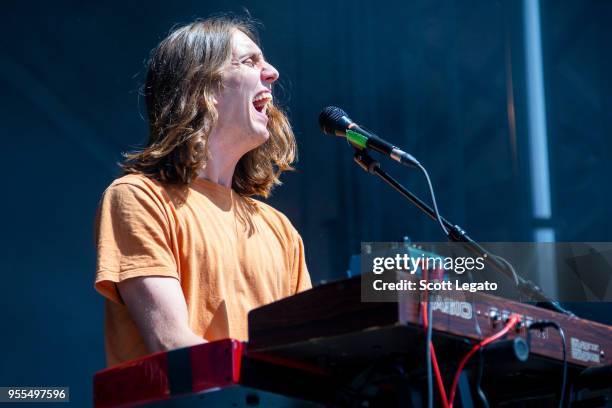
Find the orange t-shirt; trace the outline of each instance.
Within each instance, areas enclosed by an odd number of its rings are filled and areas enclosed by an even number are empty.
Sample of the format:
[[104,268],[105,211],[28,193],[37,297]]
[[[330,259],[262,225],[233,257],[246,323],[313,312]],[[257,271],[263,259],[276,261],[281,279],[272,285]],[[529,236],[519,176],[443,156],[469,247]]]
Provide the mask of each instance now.
[[252,309],[309,288],[311,284],[305,263],[303,243],[298,233],[285,216],[268,205],[258,201],[240,196],[231,189],[199,178],[186,190],[164,185],[141,175],[127,175],[114,181],[105,192],[100,204],[96,221],[97,266],[94,287],[107,298],[105,304],[105,345],[108,366],[144,355],[148,352],[135,324],[119,295],[115,283],[138,276],[165,276],[178,278],[188,307],[189,325],[194,333],[209,341],[230,337],[247,341],[247,313]]

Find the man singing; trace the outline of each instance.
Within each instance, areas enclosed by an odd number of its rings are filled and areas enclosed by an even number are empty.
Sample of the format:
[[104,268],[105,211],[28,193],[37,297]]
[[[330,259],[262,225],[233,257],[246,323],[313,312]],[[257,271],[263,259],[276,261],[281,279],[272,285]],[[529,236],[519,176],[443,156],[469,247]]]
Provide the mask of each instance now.
[[148,114],[150,133],[148,145],[141,151],[127,155],[123,167],[125,175],[111,183],[101,201],[96,222],[97,265],[95,287],[105,298],[105,341],[108,366],[153,352],[187,346],[223,338],[247,339],[247,313],[252,309],[309,288],[311,284],[305,261],[302,239],[287,218],[271,207],[250,197],[257,195],[267,197],[282,171],[290,169],[296,153],[294,136],[287,119],[272,103],[272,86],[279,76],[277,70],[264,59],[251,25],[245,21],[226,18],[213,18],[178,28],[160,43],[151,56],[144,90]]

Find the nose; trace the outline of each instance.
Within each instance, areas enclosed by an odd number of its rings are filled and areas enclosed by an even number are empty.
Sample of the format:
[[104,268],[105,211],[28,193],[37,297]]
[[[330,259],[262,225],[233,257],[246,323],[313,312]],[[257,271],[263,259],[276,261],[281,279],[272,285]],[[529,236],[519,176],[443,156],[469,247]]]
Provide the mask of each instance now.
[[262,81],[270,84],[276,81],[279,77],[279,73],[274,66],[273,67],[270,63],[266,62],[263,67],[261,74]]

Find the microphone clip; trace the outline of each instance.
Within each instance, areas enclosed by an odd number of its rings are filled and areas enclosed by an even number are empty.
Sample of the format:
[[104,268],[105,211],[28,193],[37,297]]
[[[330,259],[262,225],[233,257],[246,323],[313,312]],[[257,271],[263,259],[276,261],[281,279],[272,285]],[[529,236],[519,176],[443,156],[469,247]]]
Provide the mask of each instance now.
[[354,156],[354,160],[362,169],[371,174],[376,174],[376,170],[380,168],[380,163],[371,157],[368,153],[366,149],[361,149],[354,147],[355,151]]

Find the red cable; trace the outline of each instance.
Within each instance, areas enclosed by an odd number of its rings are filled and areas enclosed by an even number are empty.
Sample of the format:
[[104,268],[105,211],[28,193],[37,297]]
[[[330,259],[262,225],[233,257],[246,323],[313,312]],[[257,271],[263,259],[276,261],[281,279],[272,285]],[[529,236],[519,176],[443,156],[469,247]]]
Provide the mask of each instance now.
[[[434,369],[435,373],[436,381],[439,391],[442,402],[444,408],[449,408],[447,396],[441,374],[438,364],[435,352],[435,348],[432,341],[429,345],[431,353],[432,365]],[[421,307],[423,318],[424,328],[427,333],[428,322],[427,311],[428,293],[426,290],[425,295],[425,302],[421,302]],[[427,272],[423,269],[423,274],[425,279],[427,279]]]
[[440,389],[440,394],[442,402],[444,408],[449,408],[447,396],[442,378],[440,370],[438,364],[433,343],[430,343],[431,354],[433,367],[435,372],[436,380],[439,391]]
[[519,322],[520,316],[516,314],[511,315],[503,329],[498,332],[490,337],[486,338],[479,343],[474,346],[464,357],[461,361],[458,367],[454,377],[451,389],[450,396],[450,403],[449,408],[452,408],[460,375],[464,367],[469,359],[480,349],[504,336],[507,332]]

